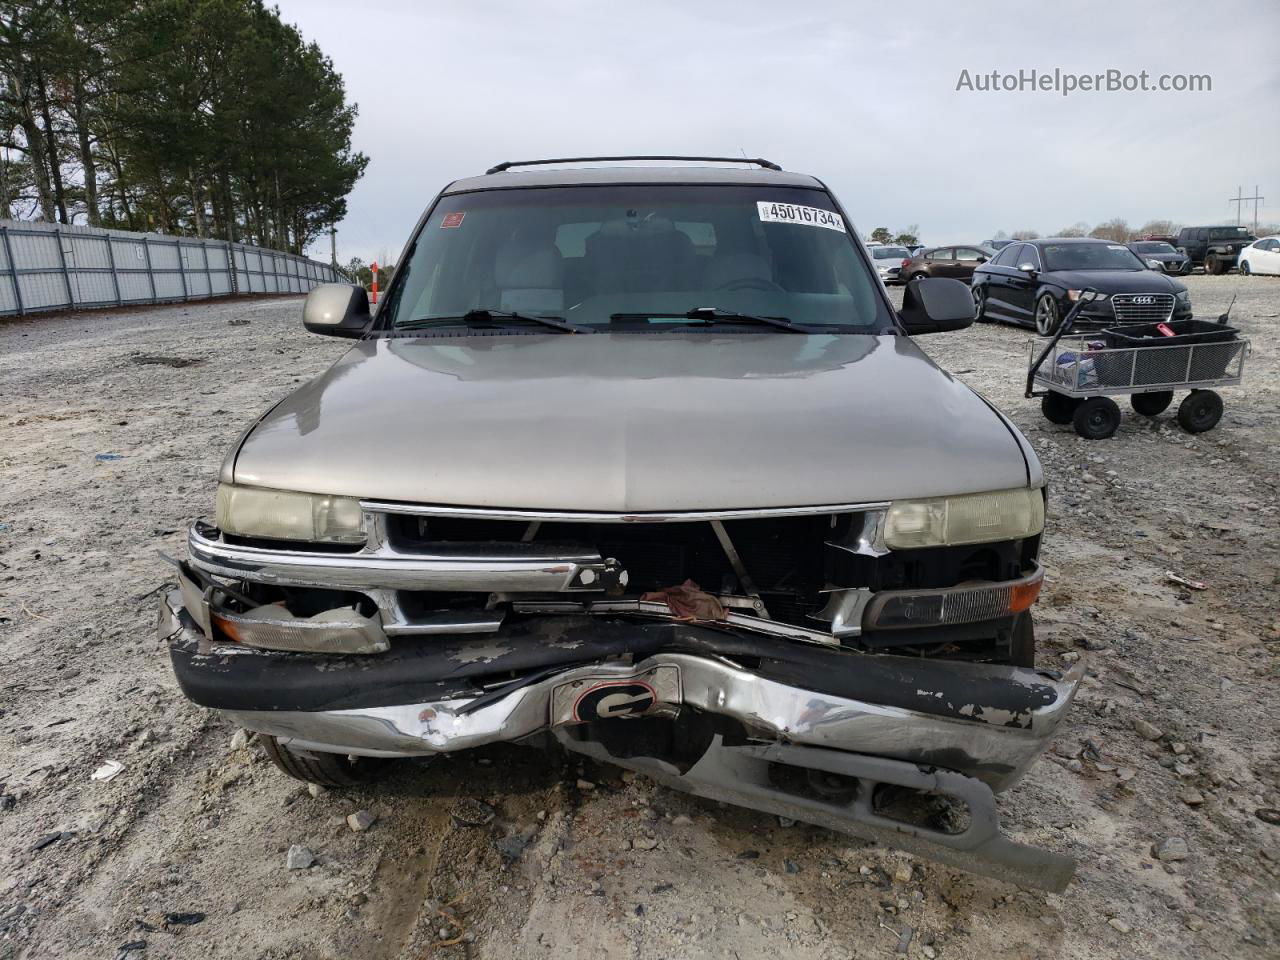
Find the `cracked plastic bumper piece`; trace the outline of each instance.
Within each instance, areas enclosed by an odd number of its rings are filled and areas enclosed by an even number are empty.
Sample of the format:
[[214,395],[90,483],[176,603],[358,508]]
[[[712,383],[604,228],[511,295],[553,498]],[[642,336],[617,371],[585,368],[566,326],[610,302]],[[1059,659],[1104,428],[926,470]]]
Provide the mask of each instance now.
[[[375,756],[423,756],[552,734],[570,748],[654,775],[675,788],[876,839],[945,863],[1047,889],[1061,889],[1071,874],[1071,860],[1014,844],[1000,834],[991,791],[1010,787],[1045,747],[1076,693],[1082,667],[1063,678],[1020,668],[863,654],[682,623],[546,616],[510,623],[497,634],[397,643],[384,655],[343,657],[264,651],[207,642],[175,590],[162,603],[160,629],[169,642],[175,673],[188,698],[297,749]],[[712,717],[718,729],[692,765],[679,769],[657,756],[612,755],[590,732],[601,727],[627,732],[636,718]],[[942,793],[968,808],[969,825],[957,835],[894,821],[877,813],[872,798],[881,784]],[[766,770],[780,765],[829,772],[857,784],[849,801],[792,796],[770,786]],[[725,727],[736,731],[729,745],[720,736]]]

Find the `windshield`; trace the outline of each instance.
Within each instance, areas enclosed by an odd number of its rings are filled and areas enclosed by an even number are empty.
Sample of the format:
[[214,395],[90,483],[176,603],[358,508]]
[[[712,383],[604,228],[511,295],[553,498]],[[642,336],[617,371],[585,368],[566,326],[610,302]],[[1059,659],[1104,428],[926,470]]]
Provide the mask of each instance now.
[[1167,254],[1176,253],[1175,247],[1165,242],[1140,242],[1133,245],[1139,253],[1156,253]]
[[876,259],[909,259],[910,255],[909,251],[902,247],[890,246],[888,247],[877,247],[871,248],[872,255]]
[[1219,228],[1210,228],[1209,235],[1209,239],[1247,239],[1252,237],[1247,228],[1241,227],[1223,227]]
[[[404,259],[380,314],[380,327],[456,322],[471,311],[558,318],[580,327],[649,331],[696,323],[683,315],[698,308],[716,308],[720,313],[784,318],[798,325],[830,327],[841,332],[889,332],[894,321],[830,196],[823,191],[790,187],[663,184],[501,189],[441,197]],[[745,332],[769,331],[769,325],[745,324],[731,328]]]
[[1136,257],[1132,251],[1122,244],[1098,243],[1072,243],[1068,244],[1044,244],[1041,248],[1045,269],[1049,271],[1066,270],[1146,270],[1146,265]]

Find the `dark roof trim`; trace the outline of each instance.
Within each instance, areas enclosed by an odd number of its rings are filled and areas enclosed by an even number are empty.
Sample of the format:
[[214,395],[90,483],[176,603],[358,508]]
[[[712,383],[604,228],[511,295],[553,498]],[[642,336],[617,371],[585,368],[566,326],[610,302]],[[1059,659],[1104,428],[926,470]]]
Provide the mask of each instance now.
[[486,176],[503,172],[513,167],[540,166],[567,163],[595,162],[644,161],[709,162],[736,163],[760,166],[777,172],[783,170],[779,165],[763,158],[744,158],[670,155],[634,155],[630,156],[606,156],[538,159],[523,161],[505,161],[486,170]]

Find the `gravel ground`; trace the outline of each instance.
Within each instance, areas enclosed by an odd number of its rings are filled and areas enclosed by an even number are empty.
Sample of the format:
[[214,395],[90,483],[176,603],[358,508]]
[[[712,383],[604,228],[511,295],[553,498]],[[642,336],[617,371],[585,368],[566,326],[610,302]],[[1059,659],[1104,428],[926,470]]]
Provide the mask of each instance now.
[[[1280,829],[1257,814],[1280,807],[1278,545],[1280,279],[1194,276],[1187,281],[1200,312],[1214,315],[1238,292],[1234,316],[1255,344],[1245,384],[1225,391],[1228,411],[1217,431],[1190,438],[1165,414],[1152,421],[1128,415],[1115,438],[1091,444],[1048,422],[1019,393],[1029,334],[990,325],[923,341],[935,358],[1007,410],[1039,451],[1049,478],[1052,510],[1044,553],[1049,585],[1037,611],[1043,663],[1088,659],[1089,678],[1051,751],[1000,804],[1011,834],[1079,858],[1079,875],[1063,896],[1023,891],[819,830],[673,793],[632,776],[507,747],[403,768],[369,789],[313,793],[275,771],[254,742],[181,698],[154,630],[154,592],[168,574],[158,552],[180,553],[185,523],[211,511],[217,464],[246,421],[339,356],[344,344],[303,333],[296,298],[54,316],[0,326],[0,957],[344,958],[383,957],[615,957],[806,958],[1275,957],[1280,954]],[[1185,842],[1186,859],[1156,860],[1151,847],[1175,837]],[[353,832],[345,818],[361,809],[378,817],[366,831]],[[310,868],[286,868],[293,845],[315,856]],[[124,769],[106,783],[90,776],[109,759]],[[1168,581],[1166,570],[1207,583],[1202,592]]]

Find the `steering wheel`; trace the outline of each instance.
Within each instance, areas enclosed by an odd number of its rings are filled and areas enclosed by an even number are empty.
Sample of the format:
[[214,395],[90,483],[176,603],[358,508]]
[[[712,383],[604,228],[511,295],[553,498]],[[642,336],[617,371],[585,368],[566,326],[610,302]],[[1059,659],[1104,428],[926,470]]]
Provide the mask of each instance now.
[[725,291],[748,290],[779,292],[786,292],[784,287],[769,279],[761,277],[745,277],[729,281],[721,285],[717,289]]

